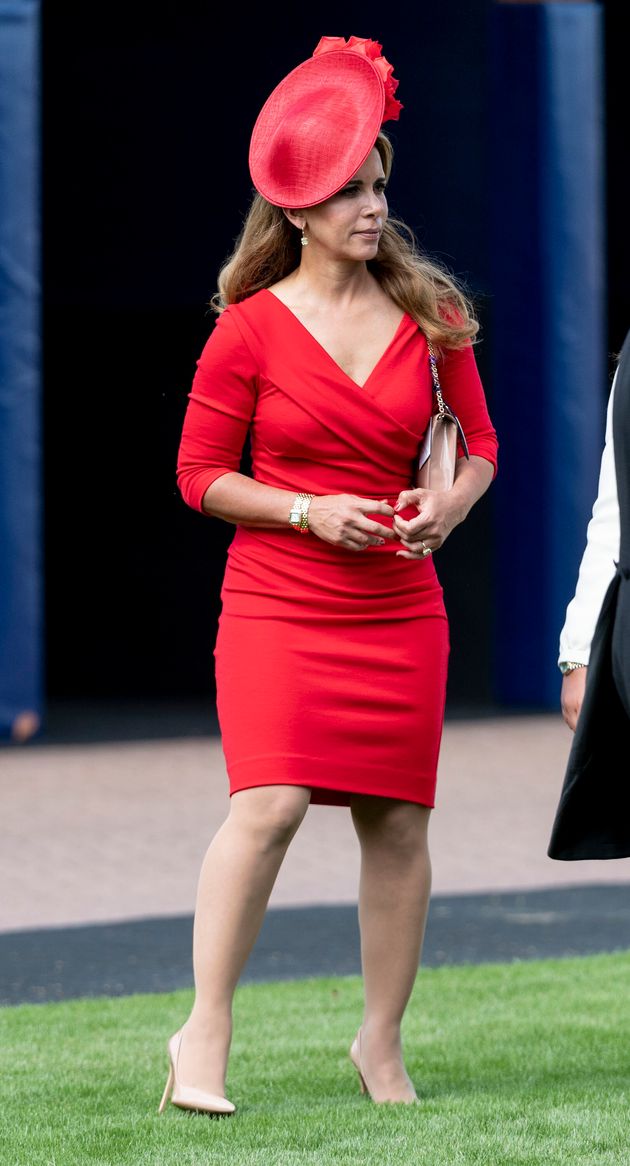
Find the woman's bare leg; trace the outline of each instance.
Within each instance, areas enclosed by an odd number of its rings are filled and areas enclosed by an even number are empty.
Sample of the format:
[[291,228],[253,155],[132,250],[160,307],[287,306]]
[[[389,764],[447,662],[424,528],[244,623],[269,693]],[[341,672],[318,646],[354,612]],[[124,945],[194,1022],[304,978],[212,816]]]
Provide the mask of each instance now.
[[411,1101],[416,1096],[403,1064],[400,1030],[402,1018],[414,985],[420,957],[430,896],[431,872],[427,835],[430,809],[413,803],[373,797],[356,797],[352,803],[352,814],[362,853],[359,899],[359,916],[365,999],[364,1015],[361,1027],[361,1058],[367,1085],[375,1101]]
[[270,894],[287,848],[308,808],[311,790],[303,787],[279,785],[258,787],[237,792],[231,798],[229,815],[214,837],[204,858],[199,879],[194,923],[193,956],[195,983],[195,999],[182,1041],[177,1072],[183,1084],[223,1095],[232,1027],[232,1001],[237,982],[258,935]]

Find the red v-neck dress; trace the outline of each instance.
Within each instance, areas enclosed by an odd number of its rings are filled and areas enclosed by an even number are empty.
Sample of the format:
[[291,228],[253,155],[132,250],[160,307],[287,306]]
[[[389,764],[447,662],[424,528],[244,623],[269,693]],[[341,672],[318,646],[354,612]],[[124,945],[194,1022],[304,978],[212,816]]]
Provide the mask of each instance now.
[[[375,795],[433,806],[445,700],[449,644],[447,618],[432,556],[419,562],[397,557],[398,541],[356,553],[295,530],[287,523],[286,530],[238,526],[228,552],[215,654],[218,712],[231,794],[250,787],[285,783],[312,788],[312,802],[349,805],[353,795]],[[404,315],[392,339],[364,385],[359,388],[274,293],[264,290],[222,312],[198,362],[184,423],[178,461],[178,484],[185,502],[200,511],[205,490],[224,473],[239,470],[245,438],[250,432],[253,475],[258,482],[290,491],[326,495],[347,493],[393,503],[410,484],[415,456],[432,411],[432,389],[426,341],[411,316]],[[463,423],[470,451],[495,465],[497,444],[471,347],[448,353],[439,366],[444,395]]]

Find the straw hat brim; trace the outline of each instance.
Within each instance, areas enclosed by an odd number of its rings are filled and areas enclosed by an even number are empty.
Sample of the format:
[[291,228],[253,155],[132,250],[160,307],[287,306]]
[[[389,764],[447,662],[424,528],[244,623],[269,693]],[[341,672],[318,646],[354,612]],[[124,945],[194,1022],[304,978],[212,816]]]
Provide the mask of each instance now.
[[375,143],[382,123],[385,105],[385,90],[379,71],[368,57],[345,51],[332,51],[311,58],[299,65],[280,82],[266,101],[256,121],[250,142],[249,165],[254,186],[265,199],[275,205],[295,209],[316,205],[335,195],[363,165]]

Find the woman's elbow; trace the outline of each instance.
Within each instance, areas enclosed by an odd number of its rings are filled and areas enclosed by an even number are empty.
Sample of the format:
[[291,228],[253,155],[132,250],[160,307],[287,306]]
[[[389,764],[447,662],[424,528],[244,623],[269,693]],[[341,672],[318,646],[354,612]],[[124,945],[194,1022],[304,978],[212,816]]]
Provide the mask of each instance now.
[[228,472],[227,468],[221,468],[204,466],[203,468],[187,468],[179,467],[176,476],[177,487],[185,504],[198,512],[213,515],[213,504],[210,500],[214,483],[219,477]]

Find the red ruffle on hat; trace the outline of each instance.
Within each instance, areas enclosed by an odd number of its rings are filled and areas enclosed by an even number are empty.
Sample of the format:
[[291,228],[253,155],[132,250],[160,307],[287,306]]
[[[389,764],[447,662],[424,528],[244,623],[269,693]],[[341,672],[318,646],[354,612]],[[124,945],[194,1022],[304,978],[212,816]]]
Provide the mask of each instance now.
[[378,42],[359,38],[323,37],[311,57],[288,74],[271,93],[257,118],[250,143],[249,164],[253,183],[260,194],[272,204],[289,208],[300,208],[319,204],[338,192],[364,163],[374,145],[384,120],[397,120],[402,105],[394,96],[398,84]]

